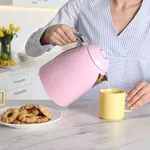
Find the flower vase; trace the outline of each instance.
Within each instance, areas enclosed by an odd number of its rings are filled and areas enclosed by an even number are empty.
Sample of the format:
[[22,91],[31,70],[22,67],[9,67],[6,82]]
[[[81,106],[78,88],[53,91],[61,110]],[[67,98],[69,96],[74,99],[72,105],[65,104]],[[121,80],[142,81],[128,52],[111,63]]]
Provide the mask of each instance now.
[[7,60],[12,60],[11,47],[11,42],[7,43],[5,43],[1,42],[1,56],[5,58]]
[[15,27],[12,23],[11,25],[10,23],[9,28],[3,27],[5,26],[1,27],[0,28],[0,45],[1,43],[0,48],[0,67],[5,67],[9,66],[13,67],[11,66],[16,66],[16,62],[14,59],[13,61],[11,47],[11,43],[13,40],[14,36],[18,37],[17,32],[19,32],[20,28],[21,27],[16,27],[15,29]]

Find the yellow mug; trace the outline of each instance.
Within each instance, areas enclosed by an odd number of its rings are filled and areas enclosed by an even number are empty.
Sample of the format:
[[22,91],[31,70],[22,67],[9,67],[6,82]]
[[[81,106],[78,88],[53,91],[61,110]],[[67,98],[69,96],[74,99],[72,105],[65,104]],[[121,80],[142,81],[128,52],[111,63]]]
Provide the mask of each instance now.
[[2,93],[2,101],[0,105],[1,106],[3,106],[5,103],[5,92],[2,90],[0,90],[0,93]]
[[127,94],[126,94],[124,90],[113,88],[109,88],[111,89],[101,89],[99,95],[99,117],[105,120],[113,121],[122,120],[124,118],[125,112],[131,112],[131,110],[125,110],[125,102]]

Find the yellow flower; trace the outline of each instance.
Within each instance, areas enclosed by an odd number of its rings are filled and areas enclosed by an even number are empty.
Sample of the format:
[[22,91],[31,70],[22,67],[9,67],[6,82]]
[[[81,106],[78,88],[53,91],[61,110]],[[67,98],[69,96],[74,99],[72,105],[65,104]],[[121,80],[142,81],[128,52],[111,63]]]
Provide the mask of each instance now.
[[0,29],[0,38],[4,37],[4,35],[2,31]]
[[6,32],[10,35],[12,34],[12,30],[10,29]]
[[6,32],[6,28],[4,27],[2,27],[2,32],[5,33]]
[[14,30],[17,32],[21,31],[20,30],[20,27],[18,27]]
[[11,30],[15,30],[13,29],[15,28],[13,24],[10,24],[9,27]]

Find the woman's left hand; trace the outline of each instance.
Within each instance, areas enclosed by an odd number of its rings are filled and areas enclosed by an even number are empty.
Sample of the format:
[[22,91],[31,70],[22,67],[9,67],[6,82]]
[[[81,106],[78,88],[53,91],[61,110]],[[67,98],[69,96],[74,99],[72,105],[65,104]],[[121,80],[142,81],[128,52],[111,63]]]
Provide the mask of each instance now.
[[133,91],[132,89],[128,95],[128,99],[129,101],[128,103],[128,107],[133,110],[134,109],[136,109],[149,102],[150,100],[150,83],[143,81],[142,80],[139,84],[138,83],[134,89],[133,87]]

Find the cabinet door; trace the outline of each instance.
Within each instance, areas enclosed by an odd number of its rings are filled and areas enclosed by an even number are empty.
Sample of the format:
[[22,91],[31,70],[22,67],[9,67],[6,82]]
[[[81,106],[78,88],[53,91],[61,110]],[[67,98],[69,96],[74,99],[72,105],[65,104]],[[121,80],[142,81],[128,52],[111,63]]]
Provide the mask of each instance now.
[[25,87],[18,88],[8,91],[6,91],[6,100],[32,100],[33,96],[33,90],[32,85],[27,85],[29,86],[23,86]]
[[10,77],[10,81],[8,86],[6,90],[9,90],[17,88],[22,87],[26,85],[30,85],[31,83],[31,73],[27,72],[28,73],[24,73],[16,75],[11,75]]
[[3,72],[5,73],[0,73],[0,90],[6,90],[8,85],[10,82],[10,73],[8,72]]
[[49,99],[41,83],[38,72],[39,72],[39,71],[38,67],[37,70],[34,72],[32,72],[32,80],[33,94],[33,99],[36,100],[50,100],[50,97]]

